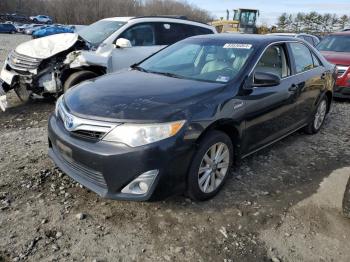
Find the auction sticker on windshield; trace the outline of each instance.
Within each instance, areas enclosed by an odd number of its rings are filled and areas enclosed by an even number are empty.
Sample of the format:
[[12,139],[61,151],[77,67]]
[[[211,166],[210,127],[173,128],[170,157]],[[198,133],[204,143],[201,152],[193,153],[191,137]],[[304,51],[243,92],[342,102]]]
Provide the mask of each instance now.
[[247,44],[231,43],[226,43],[223,48],[238,49],[250,49],[252,48],[252,44]]
[[1,72],[0,77],[3,81],[10,85],[12,84],[12,80],[14,76],[14,74],[4,69]]

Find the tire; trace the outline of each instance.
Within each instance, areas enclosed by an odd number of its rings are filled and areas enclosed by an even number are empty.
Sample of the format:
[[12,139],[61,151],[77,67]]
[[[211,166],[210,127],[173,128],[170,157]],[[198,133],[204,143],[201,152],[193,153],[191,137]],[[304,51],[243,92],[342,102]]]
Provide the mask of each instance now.
[[344,195],[343,200],[342,207],[343,211],[343,215],[348,218],[350,218],[350,178],[349,178]]
[[98,76],[97,74],[91,71],[86,71],[86,70],[84,71],[79,71],[72,74],[68,77],[64,84],[64,92],[65,92],[69,89],[75,85],[87,80],[94,78]]
[[39,21],[35,18],[34,17],[33,22],[37,23]]
[[[230,137],[221,131],[212,130],[214,131],[209,131],[201,141],[193,159],[187,177],[187,194],[192,200],[199,201],[203,201],[212,198],[220,191],[226,180],[233,162],[233,146]],[[224,157],[223,160],[215,163],[209,158],[217,158],[218,155]],[[214,147],[215,151],[215,157],[211,156],[211,151]],[[220,165],[224,167],[219,168]],[[221,155],[219,153],[221,149]]]
[[329,105],[327,96],[324,96],[319,102],[315,111],[312,118],[304,130],[307,134],[317,134],[323,125],[327,114],[328,107]]

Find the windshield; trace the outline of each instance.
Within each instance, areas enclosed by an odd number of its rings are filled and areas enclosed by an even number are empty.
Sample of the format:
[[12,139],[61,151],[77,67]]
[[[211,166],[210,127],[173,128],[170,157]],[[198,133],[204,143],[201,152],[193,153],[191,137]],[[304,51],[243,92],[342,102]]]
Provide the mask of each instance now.
[[85,40],[92,44],[93,45],[98,45],[124,25],[126,22],[117,21],[105,20],[100,20],[80,30],[79,30],[78,34]]
[[318,43],[317,49],[321,51],[325,51],[342,52],[350,52],[350,35],[333,35],[325,37],[319,44]]
[[174,77],[204,81],[226,83],[233,79],[243,68],[254,49],[253,45],[245,43],[238,43],[233,41],[229,41],[200,39],[189,39],[177,43],[165,49],[146,60],[138,66],[139,69],[147,72],[154,73],[163,74]]

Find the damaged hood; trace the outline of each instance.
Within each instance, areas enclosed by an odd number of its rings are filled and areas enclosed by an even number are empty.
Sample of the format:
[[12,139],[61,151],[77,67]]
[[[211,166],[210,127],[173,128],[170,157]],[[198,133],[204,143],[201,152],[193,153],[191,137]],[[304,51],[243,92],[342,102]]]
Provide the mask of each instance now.
[[31,57],[35,58],[44,59],[51,57],[57,54],[70,48],[77,42],[78,38],[78,34],[72,33],[65,33],[63,34],[59,34],[45,37],[28,41],[19,45],[15,50],[17,53]]
[[[131,121],[143,120],[144,121],[163,121],[170,120],[179,113],[187,115],[194,105],[199,106],[199,102],[212,97],[218,94],[219,89],[225,85],[218,83],[212,83],[190,80],[173,78],[160,75],[132,70],[133,71],[124,71],[107,75],[81,83],[68,91],[64,96],[65,105],[71,113],[85,118],[96,119],[109,119]],[[211,107],[208,104],[202,106]]]

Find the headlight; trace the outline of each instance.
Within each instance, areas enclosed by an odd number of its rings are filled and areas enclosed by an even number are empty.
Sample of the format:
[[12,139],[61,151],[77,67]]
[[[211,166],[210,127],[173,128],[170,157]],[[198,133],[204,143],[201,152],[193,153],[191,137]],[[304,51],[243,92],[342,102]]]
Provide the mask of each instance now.
[[103,140],[107,141],[112,142],[122,143],[132,147],[140,146],[156,142],[173,136],[178,133],[181,128],[182,128],[186,121],[182,120],[183,121],[169,122],[171,123],[148,124],[124,124],[116,127],[110,132],[105,136]]
[[61,103],[63,96],[62,94],[57,100],[56,102],[55,109],[55,116],[58,117],[59,115],[59,107]]

